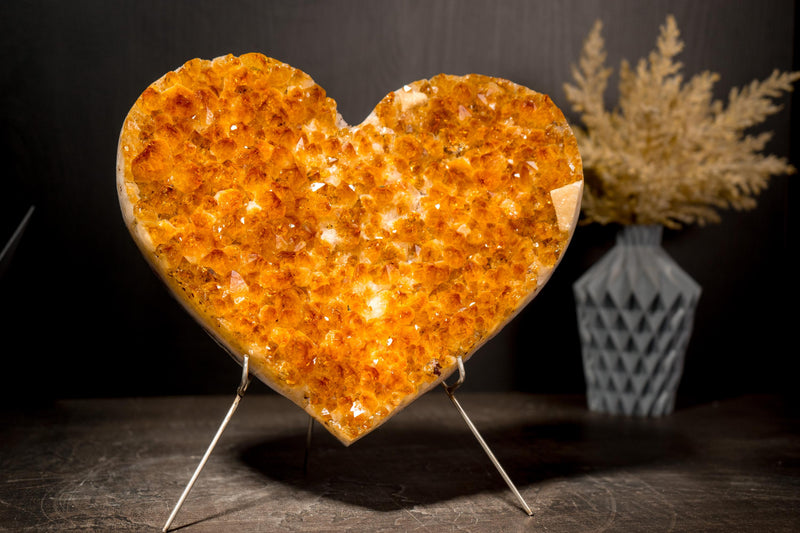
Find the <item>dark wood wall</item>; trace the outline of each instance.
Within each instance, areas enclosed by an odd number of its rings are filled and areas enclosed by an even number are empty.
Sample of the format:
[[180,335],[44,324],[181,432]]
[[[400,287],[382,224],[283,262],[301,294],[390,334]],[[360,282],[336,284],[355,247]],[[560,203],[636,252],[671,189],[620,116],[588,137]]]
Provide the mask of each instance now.
[[[718,97],[775,69],[792,69],[795,25],[793,0],[726,0],[404,1],[133,1],[111,2],[82,0],[70,2],[3,2],[0,6],[0,116],[2,120],[2,186],[0,190],[0,243],[6,240],[31,203],[37,209],[9,268],[0,279],[1,378],[4,397],[29,393],[43,397],[233,392],[239,370],[170,297],[139,255],[122,222],[114,188],[116,143],[121,122],[139,93],[152,81],[191,58],[258,51],[305,70],[338,101],[341,113],[350,124],[360,122],[383,95],[413,80],[443,72],[458,74],[473,72],[504,77],[550,95],[574,121],[562,90],[593,21],[603,19],[610,64],[616,67],[623,56],[634,61],[650,52],[667,14],[675,14],[687,48],[682,56],[687,76],[707,69],[719,72]],[[789,261],[797,239],[797,178],[775,178],[754,212],[726,214],[721,225],[666,233],[664,246],[704,288],[686,367],[682,397],[704,400],[754,391],[788,390],[795,381],[796,268]],[[540,296],[468,364],[468,386],[473,389],[580,392],[583,382],[571,285],[613,242],[615,228],[580,227],[561,267]],[[776,134],[768,149],[797,163],[797,120],[791,120],[789,97],[784,112],[766,124]]]

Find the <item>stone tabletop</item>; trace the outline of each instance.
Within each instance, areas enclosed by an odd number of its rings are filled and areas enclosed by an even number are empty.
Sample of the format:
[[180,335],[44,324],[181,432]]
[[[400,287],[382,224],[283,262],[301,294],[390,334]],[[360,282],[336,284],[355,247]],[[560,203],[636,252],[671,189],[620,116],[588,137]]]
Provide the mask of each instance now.
[[[619,418],[587,412],[583,396],[459,393],[460,400],[535,514],[528,518],[442,391],[432,391],[374,432],[346,448],[316,425],[306,473],[303,469],[308,416],[282,397],[257,390],[247,394],[172,526],[185,532],[226,531],[472,531],[476,532],[549,531],[800,531],[800,426],[797,405],[771,396],[750,396],[680,409],[668,417],[657,419]],[[228,409],[232,396],[64,400],[49,405],[22,409],[5,406],[0,417],[0,531],[159,531]]]

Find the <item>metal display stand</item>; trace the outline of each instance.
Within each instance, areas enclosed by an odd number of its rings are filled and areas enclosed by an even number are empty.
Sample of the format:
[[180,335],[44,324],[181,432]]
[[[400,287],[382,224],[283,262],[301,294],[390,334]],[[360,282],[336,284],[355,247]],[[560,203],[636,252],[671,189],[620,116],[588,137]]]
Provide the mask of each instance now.
[[[249,372],[249,356],[245,355],[243,360],[241,381],[232,404],[205,453],[163,527],[162,532],[167,532],[195,483],[219,439],[229,423],[250,383],[251,379]],[[449,398],[458,411],[462,418],[477,440],[528,516],[532,516],[534,514],[489,447],[456,398],[455,393],[465,380],[465,371],[463,359],[459,356],[457,360],[459,376],[456,382],[452,385],[442,382],[443,387]],[[303,471],[307,471],[312,440],[314,420],[309,415]]]
[[250,383],[251,379],[249,372],[249,356],[245,354],[243,362],[241,383],[238,388],[233,402],[204,455],[166,522],[162,530],[164,532],[168,531],[174,519],[192,488],[222,434],[230,421],[246,391]]
[[36,207],[31,205],[5,245],[0,252],[0,278],[9,267],[13,255],[15,250],[18,245]]
[[458,401],[455,397],[454,393],[463,383],[465,379],[465,370],[462,358],[459,356],[457,361],[459,372],[459,379],[452,385],[448,385],[443,382],[443,386],[448,396],[471,431],[497,470],[519,502],[522,507],[528,516],[533,516],[533,512],[528,505],[487,444]]

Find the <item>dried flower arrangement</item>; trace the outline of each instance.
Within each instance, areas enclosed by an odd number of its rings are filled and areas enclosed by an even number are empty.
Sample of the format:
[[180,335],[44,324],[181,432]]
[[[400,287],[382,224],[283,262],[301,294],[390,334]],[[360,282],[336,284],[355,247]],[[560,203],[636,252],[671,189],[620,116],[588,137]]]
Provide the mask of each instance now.
[[647,59],[641,59],[634,70],[623,59],[619,76],[619,105],[610,113],[604,107],[603,97],[612,69],[605,67],[606,54],[600,21],[596,22],[584,44],[578,67],[572,66],[575,85],[565,84],[566,97],[575,111],[581,114],[585,129],[575,128],[586,173],[583,204],[585,222],[631,224],[659,224],[676,229],[685,224],[719,221],[718,209],[749,209],[756,205],[755,198],[766,186],[771,175],[792,174],[795,170],[785,159],[761,153],[771,136],[770,132],[747,136],[747,129],[762,122],[782,108],[772,100],[793,89],[791,84],[800,78],[800,72],[786,73],[775,71],[767,78],[730,91],[727,106],[712,97],[712,89],[719,76],[711,72],[702,72],[683,83],[682,64],[674,60],[684,47],[674,17],[669,16],[661,28],[656,48]]

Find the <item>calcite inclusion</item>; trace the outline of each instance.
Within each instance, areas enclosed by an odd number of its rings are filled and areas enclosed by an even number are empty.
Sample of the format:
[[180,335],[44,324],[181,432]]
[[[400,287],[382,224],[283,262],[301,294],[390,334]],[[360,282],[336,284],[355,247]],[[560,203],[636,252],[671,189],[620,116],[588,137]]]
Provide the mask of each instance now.
[[348,445],[452,372],[458,356],[467,358],[530,300],[548,277],[567,246],[578,213],[582,172],[575,140],[560,111],[548,97],[505,80],[478,75],[437,77],[412,83],[386,96],[362,124],[350,128],[337,113],[335,103],[306,73],[259,54],[190,61],[144,90],[124,122],[119,144],[118,187],[124,217],[140,249],[188,310],[238,359],[249,353],[252,372],[273,388],[296,402]]

